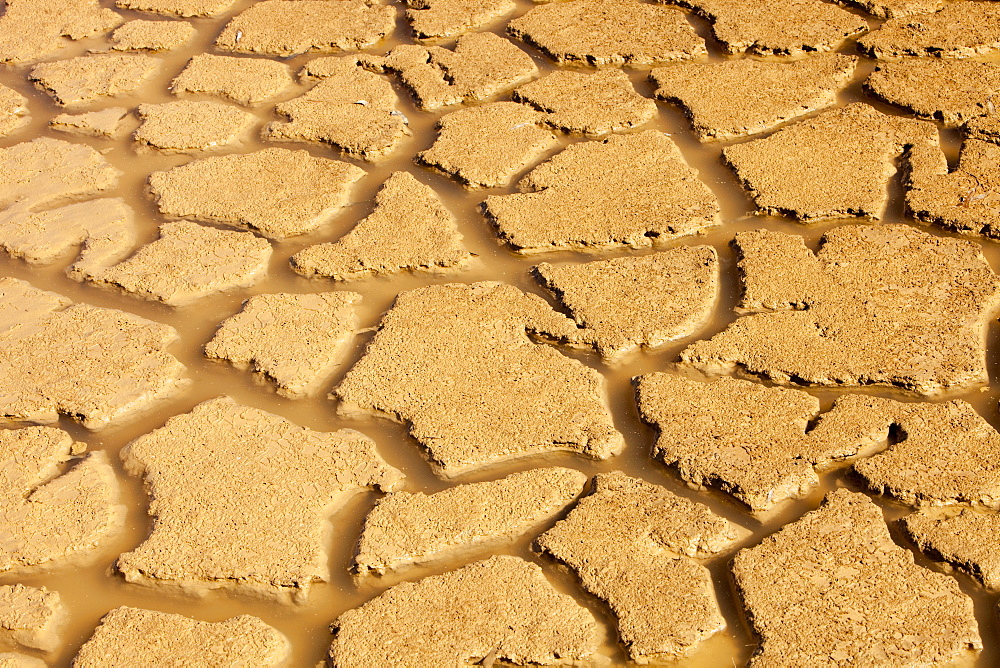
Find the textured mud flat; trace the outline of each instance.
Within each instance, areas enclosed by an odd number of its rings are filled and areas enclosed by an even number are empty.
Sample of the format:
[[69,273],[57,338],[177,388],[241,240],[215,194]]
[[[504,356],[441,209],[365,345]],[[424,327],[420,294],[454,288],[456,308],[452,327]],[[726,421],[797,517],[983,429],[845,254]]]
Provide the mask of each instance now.
[[815,666],[991,666],[999,664],[1000,409],[996,384],[1000,269],[1000,8],[988,0],[401,0],[3,0],[0,28],[0,667],[143,666]]

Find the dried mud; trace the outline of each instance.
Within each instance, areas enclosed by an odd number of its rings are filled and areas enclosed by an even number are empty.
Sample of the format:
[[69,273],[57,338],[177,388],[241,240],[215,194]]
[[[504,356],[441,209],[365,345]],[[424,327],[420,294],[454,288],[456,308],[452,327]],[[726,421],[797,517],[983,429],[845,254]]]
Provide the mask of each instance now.
[[[1000,660],[997,567],[990,551],[1000,506],[997,358],[995,162],[1000,129],[993,107],[994,3],[928,0],[790,0],[771,4],[697,0],[697,9],[633,1],[533,3],[528,0],[66,0],[10,0],[0,14],[0,224],[1,441],[51,422],[49,449],[31,459],[23,441],[3,456],[0,581],[0,666],[251,664],[255,665],[664,664],[687,668],[758,665],[996,665]],[[52,628],[3,592],[60,597]],[[761,333],[711,357],[692,357],[753,321]],[[70,102],[65,108],[30,77],[34,67]],[[208,110],[221,109],[248,124],[230,132]],[[179,174],[168,195],[149,184]]]

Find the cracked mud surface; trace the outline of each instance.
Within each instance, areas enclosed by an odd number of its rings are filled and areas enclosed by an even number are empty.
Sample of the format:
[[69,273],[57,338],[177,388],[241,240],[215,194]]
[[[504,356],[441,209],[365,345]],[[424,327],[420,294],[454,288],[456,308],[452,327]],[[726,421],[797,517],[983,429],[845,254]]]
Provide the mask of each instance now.
[[998,347],[1000,307],[1000,136],[997,3],[973,0],[607,0],[64,0],[6,0],[0,10],[0,590],[0,666],[210,665],[311,666],[419,665],[954,666],[982,668],[1000,663],[1000,566],[994,556],[1000,510]]

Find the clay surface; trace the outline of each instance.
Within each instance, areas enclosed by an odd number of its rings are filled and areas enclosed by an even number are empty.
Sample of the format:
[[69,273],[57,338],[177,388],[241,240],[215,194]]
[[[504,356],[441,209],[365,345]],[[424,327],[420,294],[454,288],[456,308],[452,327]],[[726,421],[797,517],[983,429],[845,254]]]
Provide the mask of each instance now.
[[307,247],[292,257],[292,265],[296,272],[306,276],[324,276],[339,280],[354,280],[409,270],[442,273],[460,270],[469,264],[473,257],[465,248],[455,220],[433,189],[421,183],[409,173],[400,171],[391,174],[375,196],[375,210],[339,241]]
[[103,617],[93,635],[83,646],[73,661],[73,668],[99,668],[110,665],[155,666],[248,666],[275,667],[284,665],[291,652],[291,645],[284,635],[255,617],[243,615],[218,622],[203,622],[180,615],[122,606],[113,610]]
[[[0,430],[0,464],[3,474],[0,478],[0,536],[5,547],[0,562],[0,573],[15,574],[78,564],[124,527],[125,507],[119,504],[119,484],[104,452],[97,452],[82,456],[83,444],[75,444],[67,433],[47,426]],[[43,629],[23,635],[32,647],[55,645],[55,639]],[[80,460],[67,470],[64,464],[74,459]],[[15,631],[5,620],[0,626]],[[44,605],[54,605],[50,598]]]
[[436,40],[459,36],[487,25],[506,15],[514,12],[517,6],[513,0],[407,0],[406,16],[416,40]]
[[256,295],[245,301],[240,312],[224,321],[205,348],[205,355],[212,359],[224,359],[243,369],[249,368],[275,382],[279,394],[291,397],[302,397],[315,394],[346,355],[358,329],[358,321],[354,306],[361,300],[361,295],[351,292],[331,292],[315,294],[276,294]]
[[364,355],[335,390],[343,414],[375,412],[408,423],[412,434],[428,451],[432,465],[440,475],[451,477],[482,467],[522,457],[562,451],[574,452],[596,459],[605,459],[619,452],[624,441],[613,425],[603,398],[603,378],[596,371],[546,345],[533,342],[527,334],[558,340],[575,341],[580,335],[572,321],[552,310],[542,299],[500,282],[440,285],[403,292],[385,316]]
[[425,111],[433,111],[449,105],[486,100],[534,77],[539,72],[532,58],[509,41],[492,33],[473,33],[459,37],[453,50],[435,46],[400,45],[394,48],[385,56],[361,55],[358,60],[363,66],[378,72],[394,72],[412,93],[419,108]]
[[[904,182],[907,187],[906,206],[915,218],[959,233],[996,239],[1000,237],[1000,214],[996,189],[1000,182],[1000,149],[991,133],[981,132],[989,141],[967,138],[962,147],[958,164],[954,170],[950,169],[945,154],[940,150],[929,146],[912,152],[910,166]],[[979,128],[988,128],[987,123],[972,126],[972,137]]]
[[948,563],[971,576],[993,591],[1000,589],[1000,557],[995,548],[996,536],[1000,534],[1000,514],[978,512],[967,508],[947,511],[923,510],[905,517],[900,523],[906,535],[930,558]]
[[639,663],[670,661],[692,654],[701,642],[727,626],[716,599],[710,572],[689,557],[708,557],[724,549],[743,535],[741,530],[699,504],[677,496],[663,488],[616,472],[596,475],[592,493],[584,498],[565,518],[536,540],[537,548],[564,563],[575,572],[586,590],[607,604],[615,618],[619,636],[631,659]]
[[360,68],[353,58],[328,58],[328,69],[319,83],[300,97],[278,104],[274,111],[289,120],[272,122],[265,128],[264,137],[272,141],[304,141],[330,144],[351,156],[369,160],[381,158],[393,151],[401,139],[409,133],[404,115],[396,109],[398,99],[389,81],[378,75]]
[[52,263],[75,246],[82,244],[80,256],[70,272],[105,265],[123,258],[134,245],[135,232],[130,209],[119,199],[99,199],[50,208],[53,203],[94,195],[116,186],[119,173],[99,152],[87,146],[46,138],[40,138],[0,150],[0,247],[12,255],[33,263]]
[[116,5],[120,8],[181,17],[200,17],[213,16],[222,13],[237,3],[238,0],[116,0]]
[[0,17],[0,63],[15,64],[37,60],[57,53],[70,44],[70,40],[78,40],[103,34],[121,24],[125,19],[112,10],[100,6],[99,0],[63,0],[56,2],[49,0],[4,0],[4,15]]
[[363,0],[262,0],[242,12],[228,23],[214,44],[217,48],[224,51],[286,57],[311,52],[355,51],[375,45],[394,31],[396,11],[393,7]]
[[194,38],[196,31],[193,25],[187,22],[170,21],[134,20],[124,24],[113,32],[111,36],[111,49],[122,51],[165,51],[177,48],[188,43]]
[[694,131],[702,141],[726,140],[767,131],[786,121],[836,104],[836,93],[848,83],[856,67],[857,58],[840,54],[822,54],[789,63],[743,59],[700,64],[682,64],[651,70],[650,80],[657,88],[655,97],[678,104],[691,121]]
[[926,396],[988,382],[984,345],[987,322],[1000,303],[1000,282],[977,246],[962,240],[932,236],[904,225],[838,227],[825,234],[815,255],[798,236],[762,230],[738,233],[735,242],[745,290],[739,309],[751,312],[708,341],[699,341],[681,352],[681,362],[708,371],[730,372],[742,370],[779,382],[840,386],[877,384],[897,386]]
[[889,444],[884,452],[854,463],[854,470],[873,492],[889,495],[900,502],[916,506],[969,504],[1000,510],[1000,467],[997,463],[997,454],[1000,450],[1000,434],[965,401],[957,400],[941,403],[913,403],[860,395],[844,395],[836,402],[834,410],[824,416],[821,425],[856,443]]
[[62,630],[68,620],[68,612],[62,603],[59,593],[42,588],[29,587],[18,584],[0,586],[0,640],[6,644],[29,649],[36,649],[48,652],[54,651],[60,646]]
[[1000,142],[1000,116],[991,114],[974,118],[967,123],[964,128],[965,137],[970,138],[981,139],[995,143]]
[[326,528],[328,518],[353,495],[371,486],[387,491],[396,485],[403,475],[386,464],[376,452],[374,442],[356,431],[318,432],[303,428],[273,414],[241,405],[225,396],[199,404],[189,413],[170,418],[164,426],[129,443],[121,454],[128,473],[142,476],[151,498],[149,511],[154,520],[150,534],[139,547],[118,557],[117,568],[129,582],[180,586],[196,592],[223,587],[263,597],[305,602],[312,584],[329,580]]
[[330,649],[330,663],[337,668],[355,667],[472,665],[491,658],[519,665],[530,664],[550,665],[585,660],[596,651],[599,638],[598,626],[592,615],[569,596],[554,589],[538,566],[511,556],[496,556],[452,572],[398,585],[359,608],[344,613],[334,623],[335,638]]
[[858,39],[858,48],[863,54],[880,59],[908,56],[931,56],[943,58],[966,58],[981,54],[993,53],[1000,48],[1000,7],[991,2],[960,2],[947,4],[940,11],[890,19],[878,29]]
[[632,0],[572,0],[565,2],[554,2],[536,7],[509,23],[507,30],[510,34],[536,47],[558,63],[576,63],[594,65],[643,65],[704,58],[708,55],[705,43],[696,33],[682,12],[669,8]]
[[116,138],[124,134],[126,118],[130,111],[123,107],[110,107],[99,111],[76,114],[65,113],[56,115],[49,121],[49,125],[52,129],[69,134],[106,138]]
[[88,104],[105,98],[127,95],[134,92],[159,72],[160,59],[143,54],[97,53],[69,59],[39,64],[31,69],[29,78],[54,99],[60,106],[75,106]]
[[[27,420],[37,422],[54,422],[60,414],[69,416],[91,429],[97,429],[138,410],[146,408],[156,400],[172,394],[181,384],[182,364],[164,349],[178,337],[174,328],[113,309],[76,304],[56,293],[42,291],[16,279],[4,278],[0,280],[0,344],[5,353],[0,369],[0,420]],[[59,365],[50,364],[53,359],[61,360]]]
[[805,223],[832,218],[859,217],[877,220],[883,216],[888,199],[888,181],[896,171],[895,162],[908,146],[938,146],[938,132],[932,124],[906,118],[886,115],[865,104],[854,103],[799,122],[766,137],[726,148],[723,155],[763,214],[789,216]]
[[712,313],[718,291],[719,269],[717,252],[710,246],[683,246],[668,251],[639,257],[627,257],[581,264],[552,265],[544,263],[534,268],[540,281],[555,295],[592,339],[596,348],[605,359],[617,360],[640,348],[656,348],[674,340],[692,335],[706,324]]
[[639,377],[637,397],[642,419],[657,426],[658,436],[652,456],[677,470],[682,479],[700,488],[717,487],[734,496],[755,512],[766,512],[785,500],[804,497],[820,483],[817,468],[878,449],[882,442],[851,438],[824,420],[821,427],[807,432],[810,423],[820,412],[820,402],[804,391],[768,387],[753,382],[727,377],[706,383],[667,373],[655,373]]
[[585,474],[566,468],[537,468],[513,474],[499,480],[459,485],[433,494],[394,492],[380,499],[366,518],[353,567],[359,575],[382,574],[414,564],[424,564],[471,550],[484,550],[518,538],[557,514],[574,501],[581,492],[587,479]]
[[824,665],[829,666],[922,666],[969,662],[982,647],[971,600],[962,593],[956,580],[913,564],[913,554],[893,543],[880,508],[864,496],[841,489],[830,493],[821,507],[764,539],[760,545],[740,551],[734,559],[733,569],[737,588],[744,601],[751,626],[762,642],[749,665],[754,666]]
[[719,205],[714,195],[685,161],[680,151],[670,138],[658,131],[649,130],[640,133],[616,136],[600,141],[574,144],[533,170],[518,183],[522,193],[489,197],[484,204],[486,214],[496,227],[501,240],[521,254],[561,250],[587,250],[628,246],[640,249],[719,225]]
[[78,261],[70,275],[76,279],[117,286],[134,295],[158,301],[171,306],[182,306],[211,294],[251,285],[265,274],[272,250],[268,242],[248,232],[220,230],[186,221],[161,224],[158,239],[137,249],[130,257],[112,266],[82,267]]
[[438,123],[438,137],[430,148],[417,154],[416,160],[450,175],[469,188],[500,187],[507,186],[515,176],[536,161],[557,143],[557,138],[552,132],[542,127],[543,114],[513,102],[503,101],[458,110],[442,117]]
[[513,100],[527,104],[545,113],[544,122],[565,132],[596,136],[644,125],[658,114],[655,102],[638,94],[624,71],[613,69],[602,69],[592,74],[560,70],[518,88],[513,94]]
[[895,18],[938,11],[945,5],[945,0],[832,0],[837,4],[847,7],[858,8],[878,18]]
[[[166,171],[153,173],[148,181],[161,213],[171,217],[187,217],[203,221],[223,223],[249,229],[271,238],[280,239],[312,231],[329,221],[347,202],[351,186],[365,174],[362,169],[340,161],[314,157],[304,150],[269,148],[250,153],[208,157],[192,161]],[[206,183],[213,183],[211,190],[200,186]]]
[[5,137],[20,129],[29,123],[29,112],[26,98],[16,91],[5,86],[0,86],[0,137]]
[[80,246],[78,259],[66,270],[69,275],[77,278],[98,272],[128,256],[137,242],[132,210],[119,198],[106,198],[71,204],[53,209],[33,212],[28,202],[20,202],[0,212],[0,247],[13,256],[34,264],[49,264],[57,261],[74,248]]
[[198,151],[227,146],[236,142],[257,120],[256,116],[237,107],[217,102],[204,101],[178,100],[160,104],[140,104],[136,110],[142,122],[133,135],[134,140],[140,145],[166,152]]
[[0,654],[0,668],[47,668],[48,664],[44,661],[38,658],[16,653],[5,652]]
[[959,60],[913,59],[894,63],[881,63],[865,83],[866,90],[885,101],[900,107],[921,118],[940,121],[947,127],[959,126],[974,118],[995,113],[996,105],[1000,103],[1000,65],[988,63]]
[[868,30],[868,24],[863,18],[822,0],[773,0],[765,4],[750,0],[663,0],[668,4],[673,4],[690,9],[711,23],[713,34],[727,52],[733,54],[746,52],[756,54],[794,56],[833,50],[850,37]]
[[290,69],[282,63],[262,58],[246,58],[208,54],[200,54],[193,57],[169,86],[175,94],[193,93],[219,96],[245,106],[255,106],[282,93],[294,84]]
[[99,152],[88,146],[43,137],[0,149],[0,206],[5,208],[17,204],[29,207],[38,207],[69,198],[78,198],[96,194],[116,186],[120,172],[109,163]]

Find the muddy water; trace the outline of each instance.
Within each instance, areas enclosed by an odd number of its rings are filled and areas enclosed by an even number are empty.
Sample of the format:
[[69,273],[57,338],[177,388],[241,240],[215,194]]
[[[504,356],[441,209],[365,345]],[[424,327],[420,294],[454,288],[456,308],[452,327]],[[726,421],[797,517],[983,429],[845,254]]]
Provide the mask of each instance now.
[[[62,274],[71,257],[54,266],[36,267],[0,256],[0,275],[18,277],[81,302],[123,309],[176,327],[182,338],[170,349],[187,367],[194,384],[181,396],[127,423],[93,434],[66,420],[60,425],[94,450],[107,450],[118,469],[129,510],[127,531],[106,546],[92,563],[34,577],[0,580],[46,586],[61,593],[73,616],[63,650],[49,657],[54,665],[66,666],[105,612],[122,604],[179,613],[214,622],[242,613],[255,615],[287,634],[295,647],[291,666],[311,666],[323,660],[330,638],[328,626],[341,612],[357,606],[384,590],[389,580],[355,583],[346,572],[363,519],[375,497],[360,495],[334,518],[330,547],[331,582],[313,587],[309,605],[288,607],[215,592],[199,598],[127,584],[111,568],[117,555],[140,544],[150,528],[142,482],[123,473],[116,454],[132,439],[161,425],[167,417],[186,411],[199,402],[225,393],[248,405],[268,410],[314,430],[354,427],[375,438],[384,457],[408,476],[408,489],[432,492],[453,484],[437,479],[403,426],[380,420],[347,420],[336,417],[334,404],[325,398],[290,400],[277,396],[269,386],[232,367],[204,359],[201,351],[220,321],[238,311],[247,294],[351,289],[365,296],[361,308],[363,327],[374,326],[402,290],[449,280],[502,280],[548,298],[529,274],[534,261],[500,248],[477,206],[488,195],[507,191],[501,189],[466,191],[447,178],[415,165],[411,156],[433,143],[436,115],[416,111],[403,89],[399,90],[413,133],[390,158],[373,165],[359,162],[370,174],[357,187],[352,203],[331,224],[308,236],[276,244],[268,277],[248,291],[211,297],[186,307],[176,309],[137,299],[114,290],[76,283]],[[409,171],[438,192],[458,218],[469,249],[480,257],[476,267],[456,277],[402,276],[345,284],[300,278],[289,269],[288,257],[310,244],[338,238],[372,210],[372,196],[387,176],[398,168]],[[821,489],[809,498],[786,506],[766,518],[756,519],[721,493],[690,490],[671,472],[648,459],[655,433],[639,420],[633,399],[632,377],[668,368],[688,339],[654,353],[636,356],[620,365],[608,368],[593,353],[566,351],[606,376],[608,397],[615,421],[628,443],[623,455],[599,464],[569,455],[552,455],[480,473],[462,481],[491,479],[537,465],[568,465],[590,474],[618,469],[696,499],[754,532],[742,545],[751,545],[816,506],[825,490],[837,485],[855,486],[842,470],[826,473]],[[720,253],[723,268],[722,293],[712,322],[693,339],[711,336],[732,321],[739,288],[730,241],[737,231],[762,227],[800,234],[815,248],[823,232],[847,220],[806,227],[789,221],[752,216],[752,205],[718,157],[724,144],[700,145],[677,110],[662,104],[660,117],[649,126],[669,133],[722,202],[724,226],[707,234],[674,244],[713,244]],[[120,193],[135,210],[143,239],[154,239],[160,218],[144,190],[148,173],[186,162],[190,156],[135,152],[130,142],[70,137],[47,129],[47,120],[61,111],[26,81],[27,67],[0,71],[0,81],[29,96],[33,124],[0,144],[5,146],[42,134],[91,144],[124,172]],[[745,665],[756,644],[742,617],[726,567],[732,551],[709,562],[729,626],[682,666]],[[206,51],[229,16],[250,5],[247,0],[219,20],[195,20],[199,39],[188,47],[164,56],[162,74],[132,97],[109,101],[101,106],[125,106],[174,99],[166,87],[193,54]],[[975,599],[986,648],[978,665],[996,665],[1000,660],[995,596],[988,595],[968,578],[958,576],[964,590]],[[602,653],[608,663],[625,664],[625,656],[615,643],[612,620],[598,602],[582,594],[570,574],[551,567],[546,570],[554,583],[589,607],[608,628]],[[961,395],[998,427],[998,385]],[[840,95],[841,104],[866,99],[859,84],[874,66],[864,61],[853,84]],[[990,330],[990,375],[1000,378],[1000,349],[996,325]],[[887,222],[904,221],[900,187],[893,182]],[[405,573],[408,580],[456,568],[469,558]],[[528,537],[502,550],[537,562]],[[574,262],[598,257],[575,253],[546,254],[548,262]],[[65,51],[65,58],[106,44],[105,40],[88,40]],[[645,71],[629,70],[639,92],[652,95]],[[995,269],[1000,269],[1000,246],[988,243],[982,246]],[[370,334],[361,335],[341,375],[359,357]],[[957,136],[951,131],[942,133],[951,160],[957,156]],[[288,144],[328,158],[336,153],[320,146]],[[260,149],[255,131],[243,144],[226,151]],[[890,521],[907,512],[902,508],[880,501]],[[837,394],[830,391],[814,391],[827,409]],[[268,105],[259,111],[260,125],[276,118]],[[555,68],[544,58],[533,52],[543,73]],[[311,57],[289,59],[294,71]],[[402,38],[371,50],[382,54]],[[283,96],[290,99],[306,89],[300,86]],[[917,560],[929,568],[939,568],[918,555]],[[580,138],[567,138],[552,153]],[[708,27],[692,18],[704,36]],[[409,35],[402,22],[397,35]],[[531,7],[522,0],[518,14]],[[898,113],[875,102],[886,113]],[[505,19],[494,28],[501,33]]]

